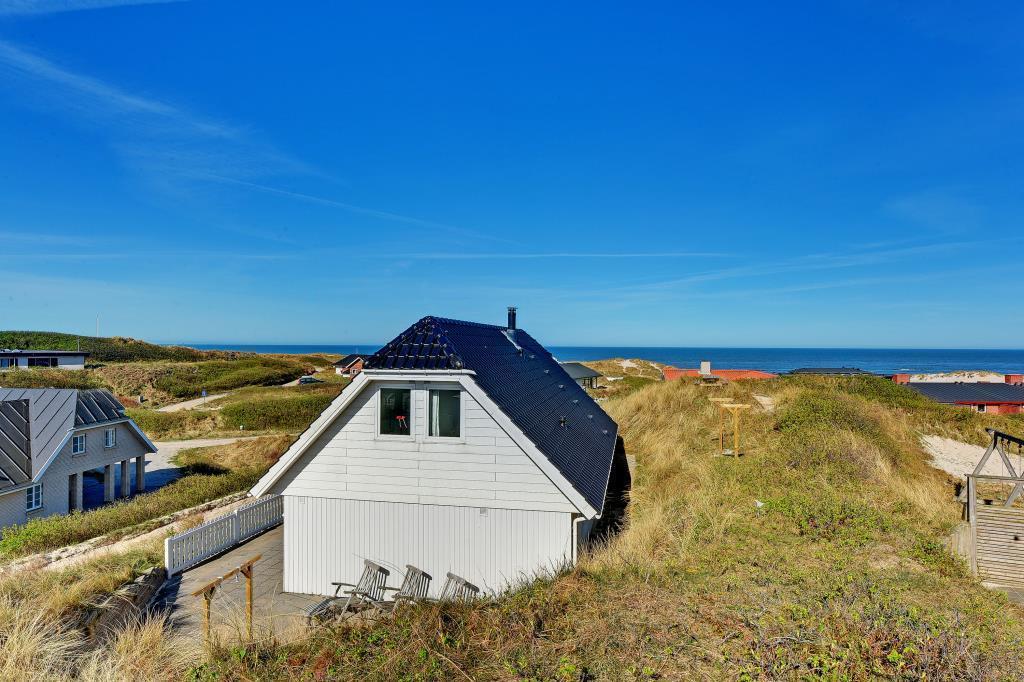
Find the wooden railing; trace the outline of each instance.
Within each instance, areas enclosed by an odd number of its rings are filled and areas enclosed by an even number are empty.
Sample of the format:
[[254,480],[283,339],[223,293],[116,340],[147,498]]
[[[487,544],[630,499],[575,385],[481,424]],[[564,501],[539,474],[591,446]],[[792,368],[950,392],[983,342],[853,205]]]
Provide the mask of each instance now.
[[[1009,586],[1024,587],[1024,508],[1015,505],[1020,490],[1024,487],[1024,478],[1016,476],[996,476],[973,474],[968,476],[966,499],[967,507],[967,519],[970,523],[971,541],[970,561],[972,572],[983,580]],[[985,494],[978,493],[979,482],[988,486]]]
[[283,499],[278,495],[268,495],[240,507],[231,513],[215,519],[165,540],[165,560],[168,576],[181,572],[225,551],[263,531],[283,522]]

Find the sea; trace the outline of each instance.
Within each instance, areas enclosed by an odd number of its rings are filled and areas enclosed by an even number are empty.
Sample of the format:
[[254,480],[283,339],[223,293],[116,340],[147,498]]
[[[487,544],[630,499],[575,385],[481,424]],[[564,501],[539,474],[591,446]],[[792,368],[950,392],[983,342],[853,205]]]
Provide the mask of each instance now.
[[[1024,350],[994,349],[856,349],[834,348],[741,348],[709,347],[617,347],[551,346],[547,348],[560,361],[582,361],[612,358],[640,358],[684,368],[698,367],[701,360],[711,361],[713,367],[762,370],[772,372],[786,372],[803,367],[852,367],[879,374],[904,373],[937,373],[964,370],[984,370],[1000,373],[1024,373]],[[383,344],[346,345],[322,344],[286,345],[264,344],[203,344],[181,343],[194,348],[269,353],[304,354],[313,353],[373,353]]]

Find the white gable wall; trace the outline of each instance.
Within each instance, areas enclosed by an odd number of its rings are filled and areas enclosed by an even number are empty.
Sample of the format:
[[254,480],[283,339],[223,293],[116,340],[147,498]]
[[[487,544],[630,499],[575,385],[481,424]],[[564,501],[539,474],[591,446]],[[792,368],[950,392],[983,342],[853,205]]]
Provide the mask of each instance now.
[[[412,437],[377,436],[378,382],[370,382],[308,451],[274,484],[269,492],[308,497],[544,511],[577,512],[576,507],[467,391],[462,391],[462,437],[458,439],[427,438],[427,391],[431,388],[460,388],[456,383],[416,381],[401,385],[413,389]],[[387,381],[388,388],[400,386]]]
[[331,499],[288,495],[284,497],[284,591],[311,594],[333,594],[333,581],[355,583],[363,570],[363,559],[369,559],[390,569],[389,586],[400,586],[408,563],[432,575],[430,594],[438,597],[448,571],[459,575],[492,595],[541,574],[551,574],[573,561],[572,515],[568,513],[369,501],[350,499]]
[[[313,435],[331,419],[330,408],[293,447],[309,445],[295,462],[280,461],[268,476],[281,476],[257,493],[276,492],[284,496],[284,590],[303,593],[331,594],[333,581],[356,583],[368,558],[391,569],[390,585],[399,586],[408,563],[433,575],[432,594],[438,594],[449,571],[493,594],[542,573],[550,573],[573,561],[575,553],[574,517],[580,512],[544,471],[469,391],[476,385],[461,386],[461,438],[443,439],[427,437],[427,398],[430,388],[457,389],[468,377],[431,380],[413,376],[407,381],[369,379],[365,374],[355,380],[367,383],[319,436]],[[378,399],[380,387],[412,389],[410,437],[378,436]]]

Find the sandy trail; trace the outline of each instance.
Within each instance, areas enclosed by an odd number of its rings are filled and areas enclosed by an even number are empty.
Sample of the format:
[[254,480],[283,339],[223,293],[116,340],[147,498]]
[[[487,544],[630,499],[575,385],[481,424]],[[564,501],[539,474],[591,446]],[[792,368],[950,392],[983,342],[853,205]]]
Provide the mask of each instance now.
[[[933,466],[961,478],[965,478],[967,474],[972,473],[985,452],[986,448],[939,436],[922,436],[922,444],[925,449],[932,457]],[[1009,474],[997,453],[992,455],[981,473],[988,475],[1004,476]],[[1009,458],[1020,475],[1021,471],[1019,458],[1015,454]]]
[[228,393],[212,394],[204,398],[201,397],[161,407],[156,410],[160,412],[177,412],[183,410],[192,409],[201,406],[208,401],[212,401],[221,398],[226,397]]

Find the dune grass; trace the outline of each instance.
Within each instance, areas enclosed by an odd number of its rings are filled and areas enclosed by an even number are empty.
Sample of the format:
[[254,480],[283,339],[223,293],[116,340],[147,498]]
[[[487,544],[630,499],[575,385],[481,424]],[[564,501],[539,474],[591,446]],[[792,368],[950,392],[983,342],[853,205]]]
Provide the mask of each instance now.
[[28,369],[8,370],[0,373],[0,387],[9,388],[62,388],[81,389],[104,388],[109,386],[89,370],[74,370],[39,368]]
[[180,679],[181,674],[201,656],[194,644],[166,633],[162,619],[154,619],[136,623],[120,632],[105,646],[93,647],[78,628],[87,607],[162,561],[161,544],[154,542],[123,553],[105,556],[61,571],[29,570],[0,578],[0,641],[4,645],[0,659],[0,679],[58,680],[163,680]]
[[[232,648],[220,651],[196,674],[235,679],[508,679],[567,680],[613,679],[1007,679],[1019,676],[1024,640],[1021,612],[998,593],[983,589],[945,548],[945,536],[960,517],[949,479],[929,467],[918,441],[919,428],[962,423],[956,408],[927,409],[879,384],[809,378],[703,388],[687,382],[657,383],[605,403],[638,463],[626,529],[563,574],[522,587],[494,601],[468,605],[432,605],[403,611],[397,618],[321,630],[304,642],[286,647]],[[745,457],[717,456],[717,410],[707,399],[714,394],[752,403],[751,388],[777,400],[774,414],[755,407],[744,418]]]

